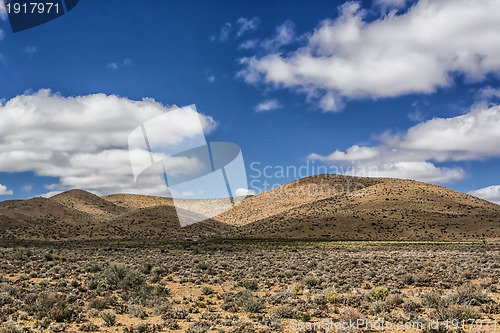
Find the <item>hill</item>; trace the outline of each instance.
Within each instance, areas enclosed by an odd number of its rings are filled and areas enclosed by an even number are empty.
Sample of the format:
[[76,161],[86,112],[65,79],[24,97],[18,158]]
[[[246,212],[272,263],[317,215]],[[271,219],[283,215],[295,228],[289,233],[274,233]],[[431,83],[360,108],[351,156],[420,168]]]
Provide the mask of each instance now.
[[201,237],[302,239],[360,240],[433,240],[438,241],[500,239],[500,206],[472,196],[443,187],[410,180],[387,178],[370,178],[330,175],[320,175],[297,180],[255,196],[248,197],[240,204],[230,210],[220,214],[223,200],[219,199],[202,200],[176,199],[177,209],[195,210],[213,218],[184,228],[179,225],[176,209],[171,198],[125,194],[117,194],[100,197],[81,190],[71,190],[48,199],[40,198],[0,202],[0,239],[48,240],[129,239],[158,239],[162,240]]
[[[268,208],[260,196],[249,199],[239,207],[214,218],[227,223],[237,219],[242,228],[238,229],[238,237],[277,238],[307,238],[373,240],[454,240],[495,239],[500,238],[500,206],[478,198],[442,187],[415,181],[389,178],[375,178],[371,179],[322,176],[307,178],[288,184],[290,190],[313,184],[312,188],[321,188],[319,184],[340,190],[330,191],[331,195],[312,195],[304,199],[302,205],[299,201],[294,201],[294,207],[285,210],[273,207]],[[346,190],[347,186],[351,186],[351,190]]]

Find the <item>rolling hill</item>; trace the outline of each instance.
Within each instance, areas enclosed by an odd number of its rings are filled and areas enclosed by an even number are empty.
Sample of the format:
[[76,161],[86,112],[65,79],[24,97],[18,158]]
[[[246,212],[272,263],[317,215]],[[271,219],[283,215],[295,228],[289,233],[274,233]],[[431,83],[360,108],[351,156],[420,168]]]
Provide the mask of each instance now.
[[162,240],[201,237],[302,239],[359,240],[459,240],[500,239],[500,206],[478,198],[442,187],[415,181],[390,178],[370,178],[330,175],[320,175],[297,180],[261,194],[247,197],[241,204],[228,211],[221,213],[221,199],[202,200],[176,199],[177,209],[194,209],[215,217],[183,228],[179,225],[172,198],[125,194],[117,194],[100,197],[81,190],[71,190],[49,198],[36,198],[25,200],[6,201],[0,203],[0,239],[41,240],[136,239],[157,239]]

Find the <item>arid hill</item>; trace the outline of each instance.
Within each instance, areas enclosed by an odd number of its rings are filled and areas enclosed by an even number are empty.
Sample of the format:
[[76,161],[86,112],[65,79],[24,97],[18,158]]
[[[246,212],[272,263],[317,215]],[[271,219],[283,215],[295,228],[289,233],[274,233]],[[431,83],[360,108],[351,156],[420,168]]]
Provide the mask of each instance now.
[[172,198],[125,194],[118,194],[101,197],[81,190],[71,190],[48,199],[38,198],[0,202],[0,239],[44,240],[131,239],[157,239],[161,240],[200,237],[359,240],[465,240],[500,239],[500,206],[478,198],[442,187],[415,181],[389,178],[370,178],[329,175],[319,175],[298,180],[258,195],[248,197],[239,205],[219,215],[222,200],[176,200],[178,209],[197,209],[214,218],[183,228],[178,223],[176,210]]
[[213,237],[222,234],[232,234],[235,228],[220,222],[208,220],[183,228],[178,223],[176,210],[172,203],[172,199],[146,196],[128,195],[118,195],[108,196],[109,200],[81,190],[71,190],[49,198],[36,198],[25,200],[6,201],[0,203],[0,239],[33,240],[48,241],[55,240],[124,239],[171,239],[201,237]]
[[[214,218],[220,221],[244,226],[238,230],[238,237],[277,238],[308,238],[364,240],[460,240],[495,239],[500,238],[500,206],[478,198],[442,187],[415,181],[389,178],[368,178],[337,176],[322,176],[301,179],[260,195],[250,198],[234,209]],[[287,209],[282,209],[283,205],[278,204],[271,207],[265,202],[277,197],[276,202],[286,201]],[[298,190],[305,195],[302,200],[293,194]],[[287,202],[286,197],[294,198]]]

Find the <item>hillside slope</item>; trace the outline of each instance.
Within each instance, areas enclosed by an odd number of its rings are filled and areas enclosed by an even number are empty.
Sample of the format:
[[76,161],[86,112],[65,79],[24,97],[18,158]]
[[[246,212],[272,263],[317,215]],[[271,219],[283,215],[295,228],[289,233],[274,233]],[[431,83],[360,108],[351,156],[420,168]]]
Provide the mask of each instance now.
[[[306,198],[303,204],[272,214],[277,210],[273,208],[266,209],[259,196],[247,201],[248,207],[242,205],[215,218],[223,222],[230,222],[236,215],[243,227],[238,230],[238,237],[277,238],[313,238],[336,239],[377,240],[437,240],[496,239],[500,237],[500,206],[484,200],[439,186],[409,180],[382,178],[374,178],[363,188],[354,186],[352,191],[338,192],[328,197]],[[365,178],[339,178],[328,184],[345,184],[346,179],[353,183],[364,184]],[[322,176],[310,181],[317,183],[329,176]]]
[[[48,199],[40,198],[0,202],[0,239],[49,240],[128,239],[158,239],[162,240],[200,237],[305,239],[360,240],[429,240],[442,241],[461,240],[500,239],[500,206],[472,196],[442,187],[415,181],[389,178],[372,178],[326,175],[319,175],[298,180],[255,196],[247,197],[243,202],[232,209],[202,222],[183,228],[179,224],[172,198],[125,194],[118,194],[101,197],[81,190],[71,190]],[[177,209],[195,209],[212,216],[220,212],[222,200],[218,199],[203,200],[176,199]]]

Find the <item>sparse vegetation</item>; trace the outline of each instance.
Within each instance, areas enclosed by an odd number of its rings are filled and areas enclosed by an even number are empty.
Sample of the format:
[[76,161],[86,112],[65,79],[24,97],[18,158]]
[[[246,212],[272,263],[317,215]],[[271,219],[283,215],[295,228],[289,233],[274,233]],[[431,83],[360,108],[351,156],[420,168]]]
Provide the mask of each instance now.
[[[135,243],[107,244],[41,245],[37,247],[12,246],[0,248],[0,332],[94,332],[98,331],[141,332],[260,332],[289,331],[291,320],[314,321],[331,318],[336,321],[383,318],[387,321],[414,320],[478,319],[497,318],[500,313],[499,295],[500,247],[494,244],[445,244],[289,242],[241,242],[139,244]],[[432,332],[447,332],[442,328]]]

